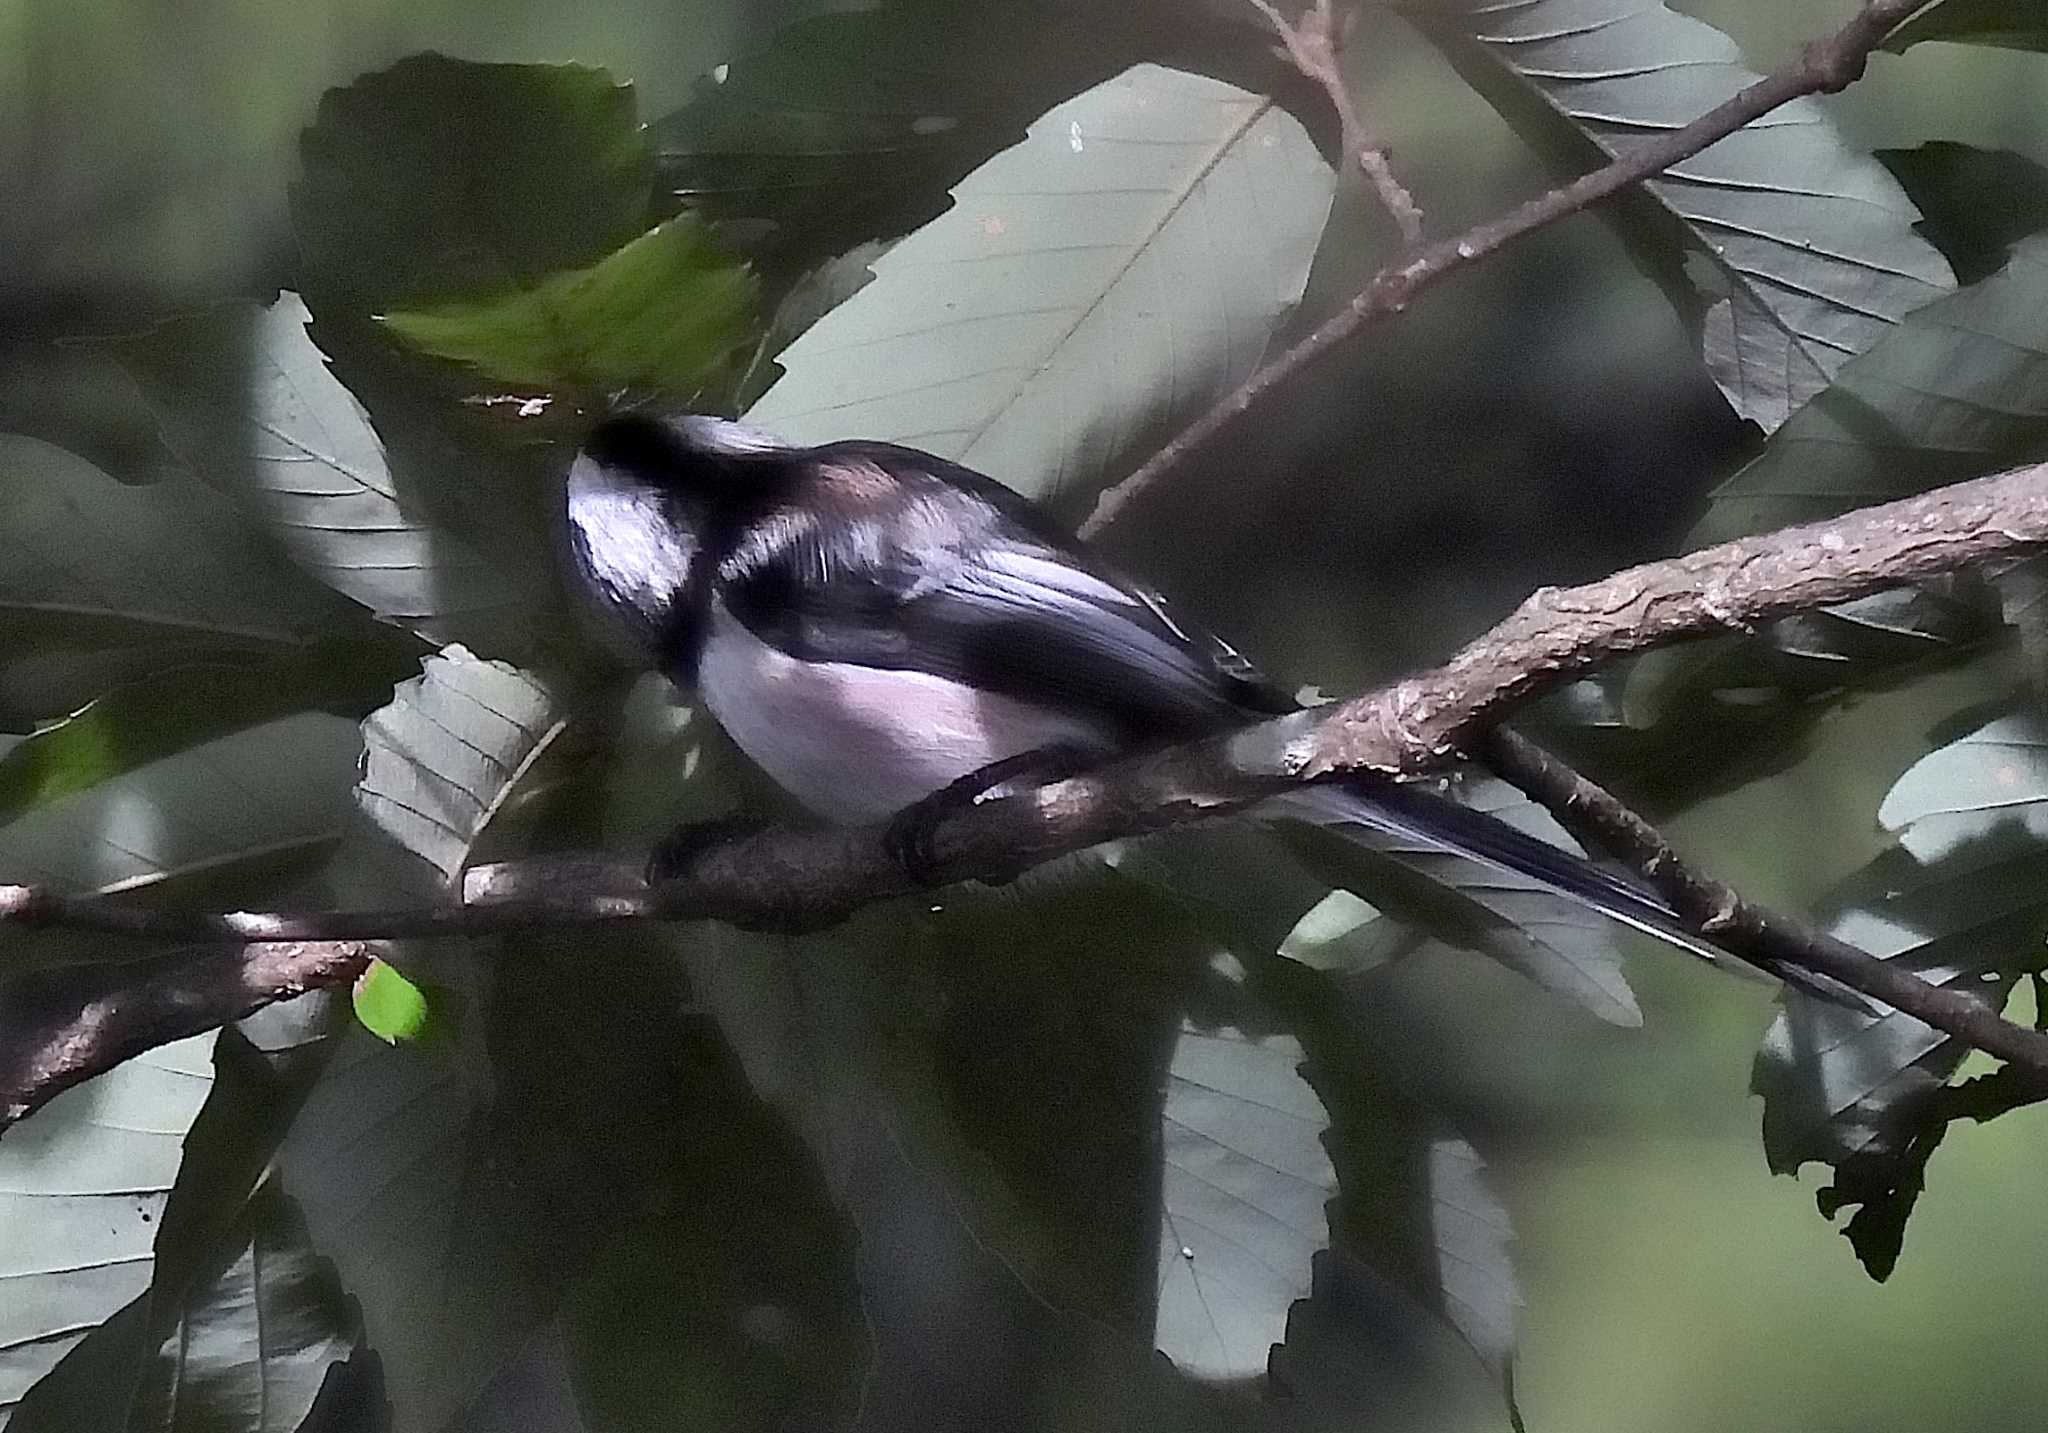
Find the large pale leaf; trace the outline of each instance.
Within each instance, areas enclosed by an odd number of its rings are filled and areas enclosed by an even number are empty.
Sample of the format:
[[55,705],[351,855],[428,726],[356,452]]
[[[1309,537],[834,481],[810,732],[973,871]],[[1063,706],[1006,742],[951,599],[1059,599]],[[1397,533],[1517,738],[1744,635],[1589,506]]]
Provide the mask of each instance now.
[[735,351],[746,341],[753,317],[754,287],[747,269],[718,249],[686,215],[651,230],[585,268],[560,272],[508,293],[448,300],[383,315],[384,324],[417,350],[470,365],[491,377],[517,386],[600,395],[626,388],[644,390],[690,406],[706,406],[705,391],[723,388]]
[[[1779,108],[1645,185],[1664,229],[1675,225],[1692,260],[1707,270],[1703,341],[1709,367],[1736,411],[1772,430],[1907,313],[1953,286],[1949,268],[1937,250],[1912,230],[1919,214],[1881,164],[1842,141],[1818,102],[1803,100]],[[1641,0],[1533,0],[1507,5],[1458,0],[1451,4],[1416,5],[1411,13],[1460,68],[1540,150],[1577,151],[1586,166],[1685,124],[1755,80],[1726,36],[1698,20]],[[1669,268],[1668,234],[1630,234],[1657,249],[1652,266]]]
[[143,1293],[149,1285],[159,1224],[179,1167],[181,1143],[213,1084],[207,1055],[215,1038],[210,1034],[157,1049],[69,1091],[0,1140],[0,1418],[13,1409],[27,1390],[93,1328]]
[[306,309],[289,293],[266,309],[229,305],[167,327],[129,346],[126,357],[165,424],[166,438],[190,468],[223,489],[310,574],[376,614],[441,641],[461,635],[486,646],[502,646],[518,639],[527,610],[546,589],[545,569],[525,570],[492,559],[460,536],[427,522],[407,489],[422,480],[459,482],[456,473],[397,474],[365,412],[333,374],[305,331]]
[[1032,126],[1028,139],[983,165],[956,189],[954,208],[894,247],[876,263],[876,279],[781,354],[785,375],[749,410],[749,420],[800,442],[855,436],[909,442],[985,470],[1034,497],[1087,489],[1111,476],[1118,456],[1152,424],[1208,401],[1255,366],[1275,325],[1298,298],[1330,196],[1331,174],[1299,125],[1268,101],[1219,82],[1146,64],[1053,109]]
[[39,717],[68,713],[108,685],[182,662],[241,653],[268,656],[297,649],[315,635],[346,620],[351,609],[300,573],[218,491],[177,475],[146,486],[122,485],[82,458],[34,438],[0,433],[0,612],[7,637],[0,645],[0,711]]
[[1283,1338],[1290,1307],[1310,1291],[1312,1258],[1330,1239],[1325,1206],[1336,1194],[1336,1176],[1321,1140],[1329,1117],[1300,1071],[1301,1045],[1289,1035],[1252,1038],[1233,1028],[1206,1031],[1184,1026],[1172,1053],[1162,1120],[1162,1176],[1156,1345],[1186,1372],[1206,1378],[1244,1378],[1263,1372],[1271,1347]]
[[434,869],[442,883],[454,882],[482,831],[567,723],[558,701],[537,680],[509,664],[481,660],[457,645],[425,661],[421,677],[400,684],[391,702],[364,721],[364,771],[356,798],[374,825]]

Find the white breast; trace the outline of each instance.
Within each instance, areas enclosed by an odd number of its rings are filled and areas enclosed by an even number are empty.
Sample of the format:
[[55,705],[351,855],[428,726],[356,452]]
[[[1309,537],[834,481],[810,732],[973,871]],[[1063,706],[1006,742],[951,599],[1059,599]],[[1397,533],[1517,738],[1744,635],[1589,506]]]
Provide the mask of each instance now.
[[926,673],[796,659],[765,643],[715,601],[698,676],[699,691],[714,716],[750,758],[809,809],[830,821],[849,824],[879,820],[989,763],[1056,743],[1108,751],[1113,744],[1102,728]]

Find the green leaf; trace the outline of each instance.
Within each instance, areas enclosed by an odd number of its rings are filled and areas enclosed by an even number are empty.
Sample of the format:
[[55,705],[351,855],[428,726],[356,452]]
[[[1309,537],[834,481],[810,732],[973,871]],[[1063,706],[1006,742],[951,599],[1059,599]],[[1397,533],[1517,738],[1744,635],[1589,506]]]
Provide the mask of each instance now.
[[378,615],[440,642],[462,637],[493,650],[522,643],[535,605],[547,593],[547,566],[537,561],[523,568],[497,559],[425,518],[410,490],[424,481],[451,482],[447,471],[395,470],[364,411],[333,375],[305,331],[307,312],[295,294],[287,294],[267,309],[228,305],[168,326],[128,346],[124,357],[164,422],[167,440],[188,466],[234,497],[246,513],[317,579]]
[[0,1138],[0,1416],[12,1412],[29,1388],[92,1329],[148,1289],[159,1226],[179,1166],[182,1141],[198,1115],[213,1080],[207,1057],[215,1038],[208,1033],[151,1051],[57,1097],[35,1117]]
[[1264,1371],[1271,1346],[1284,1336],[1289,1309],[1310,1291],[1312,1257],[1329,1242],[1325,1206],[1336,1194],[1336,1176],[1321,1140],[1329,1119],[1318,1096],[1301,1074],[1302,1047],[1291,1035],[1250,1036],[1229,1026],[1206,1032],[1187,1023],[1173,1046],[1162,1118],[1162,1174],[1156,1345],[1184,1371],[1201,1378],[1246,1378]]
[[38,718],[68,714],[105,688],[180,664],[211,659],[266,659],[301,648],[316,635],[349,621],[351,608],[302,575],[216,490],[174,475],[147,486],[124,486],[83,459],[34,438],[0,433],[0,615],[8,637],[0,647],[0,720],[12,712]]
[[505,663],[480,660],[458,645],[425,660],[421,676],[399,685],[390,702],[365,720],[363,772],[356,799],[373,824],[404,849],[430,866],[444,885],[456,882],[477,841],[568,724],[555,697],[533,677]]
[[[1652,270],[1670,278],[1677,238],[1704,294],[1703,340],[1708,367],[1735,410],[1771,431],[1908,313],[1954,286],[1947,263],[1912,227],[1920,215],[1881,166],[1843,141],[1817,101],[1801,100],[1782,107],[1647,183],[1650,223],[1622,226]],[[1581,169],[1693,120],[1756,79],[1727,38],[1702,22],[1641,0],[1532,0],[1510,5],[1462,2],[1406,11],[1504,117],[1542,152],[1576,151]]]
[[877,261],[874,281],[806,332],[780,356],[785,375],[749,411],[748,420],[802,443],[849,436],[905,441],[992,473],[1031,497],[1083,494],[1113,475],[1115,462],[1152,426],[1185,416],[1242,378],[1259,361],[1272,330],[1298,299],[1329,201],[1332,175],[1299,125],[1269,102],[1220,82],[1143,65],[1044,114],[1024,142],[987,162],[956,189],[954,206]]
[[382,960],[375,960],[355,982],[351,992],[353,1010],[363,1027],[388,1044],[416,1041],[428,1034],[431,1015],[429,1001],[424,992],[393,967]]
[[649,231],[586,269],[549,275],[529,287],[490,297],[452,300],[384,314],[383,324],[420,352],[466,364],[510,385],[598,394],[622,388],[645,389],[687,404],[727,378],[733,355],[752,329],[754,287],[748,272],[708,240],[694,222],[684,216]]
[[581,269],[629,242],[648,227],[652,168],[632,89],[600,70],[571,65],[482,64],[424,53],[326,92],[314,123],[301,137],[302,178],[291,189],[293,220],[306,282],[321,313],[329,299],[362,314],[478,291],[516,288],[558,271]]
[[2048,18],[2036,0],[1944,0],[1893,31],[1883,43],[1883,48],[1899,54],[1915,43],[1933,40],[1996,46],[2033,51],[2048,51]]

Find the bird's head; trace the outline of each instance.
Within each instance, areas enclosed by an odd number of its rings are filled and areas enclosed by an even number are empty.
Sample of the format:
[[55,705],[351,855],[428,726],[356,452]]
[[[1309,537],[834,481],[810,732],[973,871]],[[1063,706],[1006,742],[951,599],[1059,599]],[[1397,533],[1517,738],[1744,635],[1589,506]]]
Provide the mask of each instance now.
[[711,563],[714,530],[749,483],[746,471],[789,450],[772,436],[727,420],[695,414],[664,416],[630,413],[604,420],[588,435],[570,468],[566,484],[568,563],[580,592],[641,655],[665,660],[690,640],[688,628]]

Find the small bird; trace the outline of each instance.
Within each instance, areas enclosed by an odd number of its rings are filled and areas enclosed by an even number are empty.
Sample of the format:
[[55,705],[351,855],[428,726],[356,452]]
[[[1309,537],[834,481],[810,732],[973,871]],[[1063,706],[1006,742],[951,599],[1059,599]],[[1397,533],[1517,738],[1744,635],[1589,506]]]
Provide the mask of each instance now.
[[[573,461],[566,484],[568,560],[581,591],[637,651],[698,697],[742,750],[805,808],[832,824],[875,823],[960,784],[993,783],[1041,762],[1043,780],[1130,751],[1194,738],[1298,708],[1239,653],[1102,560],[1031,502],[987,476],[917,449],[863,440],[799,448],[737,423],[707,416],[628,413],[600,422]],[[1661,900],[1616,873],[1431,791],[1381,778],[1361,778],[1284,797],[1285,813],[1326,824],[1348,822],[1509,871],[1710,960],[1720,953],[1686,928]]]

